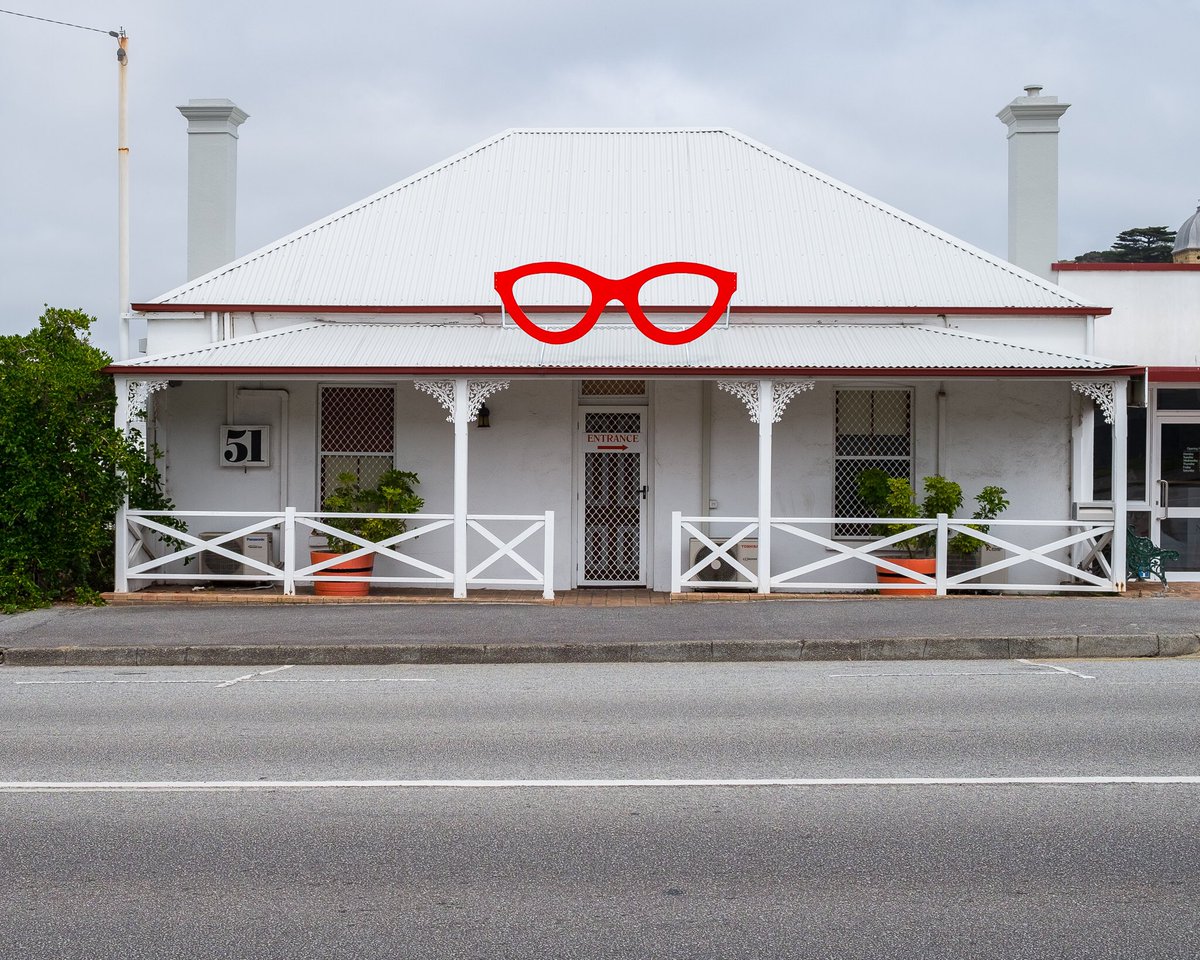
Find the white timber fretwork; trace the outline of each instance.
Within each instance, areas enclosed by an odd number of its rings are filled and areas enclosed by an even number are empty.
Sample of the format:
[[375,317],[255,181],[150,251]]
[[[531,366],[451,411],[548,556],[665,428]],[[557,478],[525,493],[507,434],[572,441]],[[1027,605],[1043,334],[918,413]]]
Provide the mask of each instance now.
[[1091,399],[1101,412],[1106,423],[1113,424],[1113,412],[1115,389],[1113,381],[1072,381],[1071,386],[1073,390]]

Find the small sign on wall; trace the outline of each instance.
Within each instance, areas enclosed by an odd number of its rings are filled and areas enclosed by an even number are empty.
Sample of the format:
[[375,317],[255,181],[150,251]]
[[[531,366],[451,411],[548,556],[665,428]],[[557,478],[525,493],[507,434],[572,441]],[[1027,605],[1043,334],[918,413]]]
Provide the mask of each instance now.
[[219,443],[220,447],[219,460],[222,467],[269,467],[269,425],[223,425],[220,429]]

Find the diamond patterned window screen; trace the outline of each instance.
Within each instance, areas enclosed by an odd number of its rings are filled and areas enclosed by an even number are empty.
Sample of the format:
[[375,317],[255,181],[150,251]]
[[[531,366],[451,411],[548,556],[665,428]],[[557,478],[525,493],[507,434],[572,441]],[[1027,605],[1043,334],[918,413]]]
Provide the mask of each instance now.
[[394,388],[390,386],[322,386],[321,392],[320,487],[322,501],[340,473],[353,472],[364,485],[374,485],[382,474],[394,465]]
[[[638,583],[642,580],[641,561],[641,452],[596,452],[588,451],[584,459],[584,537],[583,580],[596,583]],[[616,413],[585,413],[585,432],[590,433],[641,433],[643,415],[639,412]]]
[[646,393],[646,380],[582,380],[580,388],[580,396],[585,398],[590,397],[644,397]]
[[[835,406],[834,517],[870,515],[857,492],[859,474],[867,468],[881,468],[893,477],[911,479],[912,470],[911,435],[911,390],[836,390]],[[842,538],[864,538],[871,535],[871,525],[861,523],[835,524],[834,536]]]

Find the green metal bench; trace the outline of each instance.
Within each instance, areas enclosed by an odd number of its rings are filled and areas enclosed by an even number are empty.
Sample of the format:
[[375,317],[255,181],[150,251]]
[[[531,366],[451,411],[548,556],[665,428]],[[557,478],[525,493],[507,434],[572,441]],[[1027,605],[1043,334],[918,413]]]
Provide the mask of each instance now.
[[1131,528],[1127,532],[1126,556],[1127,560],[1127,576],[1129,580],[1148,580],[1152,577],[1157,577],[1162,582],[1164,589],[1168,589],[1165,572],[1163,568],[1163,561],[1175,560],[1179,559],[1179,551],[1157,548],[1149,538],[1137,536]]

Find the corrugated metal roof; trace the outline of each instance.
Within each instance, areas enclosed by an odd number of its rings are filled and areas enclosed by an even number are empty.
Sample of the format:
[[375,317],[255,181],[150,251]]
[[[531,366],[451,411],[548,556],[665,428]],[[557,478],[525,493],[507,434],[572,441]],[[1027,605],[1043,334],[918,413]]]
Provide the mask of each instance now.
[[[698,261],[739,273],[735,307],[932,307],[1058,309],[1087,306],[1055,286],[743,136],[729,130],[524,130],[509,130],[335,214],[160,297],[153,303],[183,305],[419,307],[499,305],[492,283],[494,271],[544,260],[569,261],[611,278],[621,278],[653,264],[675,260]],[[562,305],[562,287],[530,280],[520,290],[523,305]],[[687,293],[683,285],[664,279],[645,292],[644,304],[672,305]]]
[[1116,366],[1108,361],[1042,350],[940,327],[893,324],[737,324],[712,330],[688,345],[668,346],[647,339],[629,325],[598,326],[580,340],[564,345],[546,345],[512,326],[334,322],[317,321],[193,349],[114,365],[110,370],[145,372],[228,370],[380,371],[465,370],[543,371],[593,369],[660,369],[666,372],[769,369],[820,370],[1107,370]]

